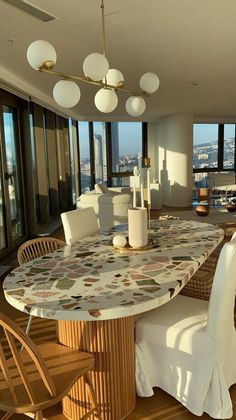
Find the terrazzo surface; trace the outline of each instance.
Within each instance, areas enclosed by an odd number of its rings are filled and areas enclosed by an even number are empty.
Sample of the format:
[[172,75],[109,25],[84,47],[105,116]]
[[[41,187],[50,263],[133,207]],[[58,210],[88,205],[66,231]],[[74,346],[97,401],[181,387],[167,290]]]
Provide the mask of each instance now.
[[167,302],[177,294],[221,241],[224,236],[224,231],[216,226],[201,222],[169,220],[165,221],[152,221],[152,232],[156,245],[153,249],[146,251],[129,251],[121,253],[108,245],[114,235],[119,232],[127,233],[127,225],[114,228],[108,232],[87,238],[71,246],[67,246],[43,257],[34,260],[16,269],[7,276],[3,285],[5,296],[8,302],[21,311],[37,316],[54,319],[75,320],[101,320],[117,318],[138,314],[154,308]]

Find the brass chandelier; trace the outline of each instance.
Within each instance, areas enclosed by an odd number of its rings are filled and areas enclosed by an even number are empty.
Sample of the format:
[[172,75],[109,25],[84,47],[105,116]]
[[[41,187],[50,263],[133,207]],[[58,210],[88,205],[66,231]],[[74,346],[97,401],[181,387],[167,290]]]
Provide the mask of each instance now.
[[142,115],[146,108],[145,97],[147,97],[158,89],[159,85],[159,78],[154,72],[148,72],[143,74],[139,81],[140,91],[134,91],[130,90],[125,87],[123,74],[118,69],[109,69],[109,64],[106,55],[105,13],[104,12],[104,0],[101,0],[102,24],[103,46],[103,53],[93,53],[88,55],[83,62],[83,68],[84,76],[80,76],[70,75],[53,70],[57,60],[57,55],[53,46],[46,41],[40,40],[35,41],[30,44],[27,50],[27,60],[31,67],[35,70],[55,76],[62,78],[56,83],[53,89],[53,96],[56,103],[62,107],[67,108],[71,108],[78,104],[80,97],[80,89],[76,81],[82,82],[100,87],[95,96],[94,100],[96,108],[103,113],[108,113],[114,111],[118,104],[118,99],[117,92],[123,92],[130,95],[126,102],[126,110],[129,115],[136,117]]

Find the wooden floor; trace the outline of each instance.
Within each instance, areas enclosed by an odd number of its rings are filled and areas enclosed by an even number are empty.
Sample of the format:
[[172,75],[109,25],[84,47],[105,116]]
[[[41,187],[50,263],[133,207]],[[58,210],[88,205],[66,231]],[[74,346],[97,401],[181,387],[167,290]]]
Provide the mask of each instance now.
[[[176,400],[160,389],[155,389],[155,393],[154,396],[147,398],[137,398],[136,406],[133,412],[127,418],[127,420],[156,420],[154,419],[165,420],[169,419],[176,420],[189,420],[198,419],[199,417],[190,413],[180,404]],[[43,330],[41,319],[40,323],[36,320],[32,330],[32,338],[37,340],[37,335],[45,336],[49,339],[55,339],[55,336],[52,325],[47,324]],[[0,287],[0,310],[5,313],[13,319],[24,318],[24,314],[15,309],[6,302],[3,294],[2,287]],[[47,417],[51,420],[64,420],[66,419],[61,412],[60,405],[57,405],[47,413]],[[233,419],[236,420],[236,385],[231,388],[231,396],[234,408],[234,413]],[[13,267],[17,265],[16,255],[14,253],[11,258],[6,262]],[[17,420],[25,420],[29,417],[22,415],[13,415],[10,419]],[[58,229],[52,236],[64,239],[62,229]],[[208,415],[205,414],[199,418],[203,420],[211,419]],[[0,420],[4,414],[0,411]],[[22,321],[23,325],[28,320]]]

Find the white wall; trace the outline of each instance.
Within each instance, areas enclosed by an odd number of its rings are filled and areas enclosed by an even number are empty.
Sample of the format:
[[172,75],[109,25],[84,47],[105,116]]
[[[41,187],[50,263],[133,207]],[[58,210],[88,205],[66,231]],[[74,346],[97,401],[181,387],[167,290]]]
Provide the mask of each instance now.
[[148,123],[148,153],[151,158],[152,168],[151,177],[158,179],[160,183],[163,205],[173,207],[173,206],[180,207],[191,206],[192,200],[192,164],[193,142],[193,118],[192,114],[181,114],[161,118],[157,123]]

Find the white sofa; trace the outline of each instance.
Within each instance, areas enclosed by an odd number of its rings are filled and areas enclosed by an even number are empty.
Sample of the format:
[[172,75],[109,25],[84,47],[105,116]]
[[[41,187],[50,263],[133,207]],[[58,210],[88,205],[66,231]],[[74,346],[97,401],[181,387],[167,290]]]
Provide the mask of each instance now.
[[81,195],[77,201],[77,208],[93,207],[98,219],[98,223],[100,228],[108,228],[123,223],[127,223],[128,219],[128,208],[131,207],[132,199],[130,188],[126,187],[121,188],[109,188],[109,192],[106,194],[100,194],[93,190]]

